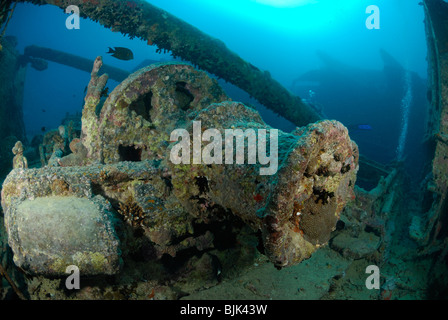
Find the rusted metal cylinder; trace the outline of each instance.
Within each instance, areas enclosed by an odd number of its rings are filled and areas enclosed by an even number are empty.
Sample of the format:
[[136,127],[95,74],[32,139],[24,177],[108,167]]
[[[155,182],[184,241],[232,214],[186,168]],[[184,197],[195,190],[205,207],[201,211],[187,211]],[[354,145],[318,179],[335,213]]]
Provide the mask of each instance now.
[[[167,161],[172,175],[172,182],[176,196],[186,209],[193,215],[198,215],[217,205],[222,207],[238,216],[255,230],[261,230],[266,255],[278,268],[295,264],[309,257],[317,249],[328,242],[331,233],[335,228],[340,213],[348,200],[354,196],[353,192],[358,166],[358,150],[356,144],[350,140],[347,130],[342,124],[336,121],[323,121],[300,128],[291,133],[284,133],[267,126],[261,119],[256,111],[236,102],[223,102],[218,104],[212,104],[197,115],[187,127],[191,138],[191,145],[194,144],[194,125],[201,124],[204,136],[210,128],[222,133],[222,156],[226,155],[227,147],[227,134],[231,131],[241,130],[245,134],[245,148],[238,150],[236,138],[232,146],[233,150],[232,154],[243,154],[244,164],[236,163],[236,159],[223,159],[221,164],[177,164]],[[253,130],[258,152],[256,163],[250,164],[248,149],[251,143],[247,133]],[[271,158],[268,164],[260,164],[260,144],[267,142],[268,152]],[[277,152],[268,149],[272,146],[272,131],[278,132]],[[208,152],[205,145],[201,152],[204,157]],[[262,167],[271,174],[261,174]],[[263,136],[264,129],[271,140]],[[212,152],[219,153],[220,146]]]

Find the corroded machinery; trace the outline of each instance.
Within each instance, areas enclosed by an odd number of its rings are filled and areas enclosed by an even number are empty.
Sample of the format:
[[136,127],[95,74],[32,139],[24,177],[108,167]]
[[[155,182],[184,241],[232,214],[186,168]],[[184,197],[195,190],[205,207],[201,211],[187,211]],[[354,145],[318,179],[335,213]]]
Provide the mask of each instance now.
[[[14,169],[4,181],[1,197],[10,244],[17,265],[33,273],[49,275],[62,275],[67,265],[80,265],[84,274],[115,274],[119,271],[132,239],[121,232],[125,225],[141,230],[147,240],[146,255],[158,259],[165,254],[174,256],[184,249],[193,247],[204,250],[213,246],[213,233],[210,229],[199,233],[193,228],[199,222],[205,225],[235,217],[260,233],[265,253],[277,267],[289,266],[308,258],[316,249],[327,243],[346,202],[352,198],[358,164],[358,150],[356,144],[349,139],[347,128],[335,121],[322,121],[299,128],[291,133],[278,132],[278,170],[268,175],[259,175],[265,163],[216,163],[173,163],[169,155],[180,141],[171,141],[170,133],[179,128],[185,129],[194,144],[194,123],[200,122],[203,129],[216,129],[219,133],[228,129],[255,130],[259,144],[261,138],[259,128],[269,133],[274,130],[265,124],[256,111],[240,103],[231,101],[217,83],[204,72],[195,70],[191,65],[182,63],[162,63],[141,69],[122,81],[102,104],[101,93],[107,81],[107,75],[98,75],[103,61],[98,57],[94,64],[83,110],[81,138],[72,140],[72,154],[53,160],[53,165],[38,169]],[[224,142],[217,147],[225,152]]]

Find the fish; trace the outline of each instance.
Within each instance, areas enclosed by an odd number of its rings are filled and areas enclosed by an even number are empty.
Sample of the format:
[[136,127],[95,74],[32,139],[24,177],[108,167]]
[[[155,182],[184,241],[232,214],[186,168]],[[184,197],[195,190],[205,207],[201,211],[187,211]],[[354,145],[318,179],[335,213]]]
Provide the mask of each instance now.
[[132,60],[134,57],[133,53],[130,49],[122,47],[114,47],[113,50],[110,46],[109,49],[110,50],[106,53],[112,53],[112,56],[118,59],[123,60]]
[[42,132],[45,132],[46,131],[46,127],[44,125],[41,129]]
[[359,124],[357,127],[358,129],[363,130],[371,130],[372,128],[370,125],[366,124]]
[[46,110],[45,109],[41,109],[42,112],[46,112]]
[[109,88],[107,87],[101,91],[100,97],[106,97],[108,96],[108,92]]
[[347,125],[347,128],[351,131],[367,131],[372,130],[372,126],[368,124],[350,124],[352,125]]

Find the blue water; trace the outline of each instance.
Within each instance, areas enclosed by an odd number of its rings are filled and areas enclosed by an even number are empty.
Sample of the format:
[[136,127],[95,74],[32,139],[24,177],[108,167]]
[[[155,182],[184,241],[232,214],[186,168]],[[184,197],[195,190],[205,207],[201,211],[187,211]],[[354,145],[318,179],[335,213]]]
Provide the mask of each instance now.
[[[313,103],[319,106],[328,118],[339,120],[348,126],[367,123],[373,129],[351,132],[351,136],[360,145],[360,152],[379,162],[388,163],[403,157],[419,146],[424,132],[424,118],[427,106],[425,84],[427,71],[423,8],[418,4],[419,0],[348,0],[344,1],[324,0],[213,0],[150,0],[149,2],[169,12],[224,42],[227,47],[260,69],[269,71],[273,78],[302,98],[308,98],[309,89],[314,92]],[[17,35],[19,52],[29,44],[53,48],[94,60],[96,56],[102,55],[104,63],[131,71],[145,59],[170,59],[170,54],[156,54],[156,47],[138,39],[131,39],[119,33],[115,33],[90,20],[81,19],[79,30],[68,30],[64,24],[68,16],[60,8],[19,3],[5,35]],[[50,62],[48,69],[40,72],[28,67],[25,85],[24,106],[24,119],[29,140],[43,128],[56,128],[67,112],[73,113],[82,111],[84,90],[91,76],[87,73]],[[259,105],[262,116],[269,124],[288,131],[295,126]],[[107,47],[129,47],[134,53],[134,60],[121,61],[106,54]],[[366,8],[373,4],[380,9],[380,29],[366,28]],[[405,71],[386,67],[379,50],[387,52]],[[226,86],[226,90],[234,99],[257,104],[239,90]],[[110,79],[108,85],[110,92],[118,83]],[[311,72],[311,80],[296,80]],[[403,73],[412,79],[413,87],[404,79]],[[403,105],[408,93],[412,98]]]

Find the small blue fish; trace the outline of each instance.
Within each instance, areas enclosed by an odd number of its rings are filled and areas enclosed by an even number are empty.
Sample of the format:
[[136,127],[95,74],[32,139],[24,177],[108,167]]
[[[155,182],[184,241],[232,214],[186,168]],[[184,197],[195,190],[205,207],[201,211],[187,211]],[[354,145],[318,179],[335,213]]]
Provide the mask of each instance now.
[[364,130],[372,130],[372,127],[368,124],[359,124],[358,126],[357,124],[357,129]]
[[372,130],[372,129],[371,125],[367,124],[357,124],[353,125],[347,125],[348,130],[353,132],[360,131],[368,131]]

